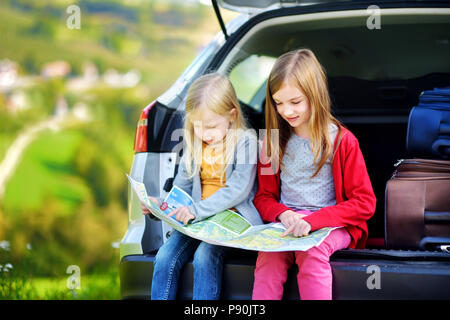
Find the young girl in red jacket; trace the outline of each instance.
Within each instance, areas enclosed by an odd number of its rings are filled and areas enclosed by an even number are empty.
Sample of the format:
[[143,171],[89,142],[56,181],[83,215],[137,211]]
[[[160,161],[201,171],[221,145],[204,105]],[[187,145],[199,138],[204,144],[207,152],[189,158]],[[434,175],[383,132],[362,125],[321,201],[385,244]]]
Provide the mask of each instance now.
[[306,251],[284,252],[259,252],[256,264],[253,299],[281,299],[288,269],[295,261],[299,269],[297,280],[301,299],[316,299],[327,300],[332,299],[332,273],[329,258],[335,251],[349,247],[354,248],[364,248],[368,235],[366,221],[372,216],[375,210],[376,200],[358,142],[354,135],[331,115],[327,81],[325,73],[312,51],[304,48],[284,54],[278,58],[273,67],[268,80],[266,100],[266,134],[258,163],[258,191],[254,199],[254,203],[265,222],[281,222],[286,228],[283,236],[290,234],[297,237],[305,236],[311,232],[324,227],[336,227],[321,244]]

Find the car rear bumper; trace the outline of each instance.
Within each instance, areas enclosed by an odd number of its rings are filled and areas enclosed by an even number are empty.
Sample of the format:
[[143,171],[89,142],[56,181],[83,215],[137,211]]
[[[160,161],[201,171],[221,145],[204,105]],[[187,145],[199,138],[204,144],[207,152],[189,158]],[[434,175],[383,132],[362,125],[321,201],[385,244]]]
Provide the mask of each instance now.
[[[339,300],[358,299],[450,299],[450,255],[443,253],[431,253],[384,250],[356,250],[348,249],[339,251],[332,256],[331,263],[333,274],[333,299]],[[223,300],[247,300],[251,299],[256,252],[239,250],[225,262],[222,297]],[[145,254],[143,255],[132,255],[123,257],[120,263],[120,272],[121,294],[123,299],[149,299],[155,254]],[[179,285],[179,299],[192,299],[192,264],[188,263],[183,270]],[[299,299],[296,277],[298,268],[294,266],[289,272],[285,290],[284,299]]]

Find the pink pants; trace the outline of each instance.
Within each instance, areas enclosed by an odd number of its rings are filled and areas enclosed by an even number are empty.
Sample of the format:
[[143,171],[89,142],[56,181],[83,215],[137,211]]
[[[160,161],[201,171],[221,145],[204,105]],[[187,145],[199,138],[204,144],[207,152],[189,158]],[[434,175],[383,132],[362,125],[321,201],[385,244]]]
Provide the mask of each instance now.
[[306,251],[282,252],[259,252],[254,273],[255,278],[252,299],[257,300],[281,300],[283,293],[284,282],[286,282],[288,270],[293,263],[295,255],[295,261],[298,266],[299,270],[297,277],[300,299],[305,300],[332,300],[332,272],[329,260],[330,256],[336,251],[342,249],[347,248],[351,241],[350,236],[345,228],[339,228],[332,231],[321,244]]

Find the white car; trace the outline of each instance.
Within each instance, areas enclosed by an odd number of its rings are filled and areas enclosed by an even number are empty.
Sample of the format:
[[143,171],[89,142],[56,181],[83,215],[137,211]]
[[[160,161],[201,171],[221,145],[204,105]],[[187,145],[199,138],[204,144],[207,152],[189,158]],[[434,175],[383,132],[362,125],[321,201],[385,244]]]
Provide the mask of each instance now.
[[[228,75],[234,85],[243,110],[251,126],[257,130],[264,128],[265,84],[273,63],[282,53],[305,46],[315,53],[327,73],[333,112],[358,138],[377,199],[377,209],[372,219],[368,221],[369,239],[366,249],[347,249],[336,252],[331,258],[333,273],[333,299],[450,299],[450,253],[434,251],[406,251],[389,249],[384,218],[385,187],[394,170],[394,163],[406,156],[405,144],[409,111],[415,106],[422,91],[450,85],[450,1],[341,1],[319,0],[213,0],[213,7],[223,30],[203,50],[173,85],[163,94],[144,108],[138,122],[134,144],[135,153],[130,175],[133,179],[144,183],[150,196],[163,197],[171,187],[180,150],[182,121],[187,91],[191,83],[202,74],[214,70]],[[158,221],[142,214],[139,199],[129,190],[128,206],[129,218],[128,229],[120,244],[120,273],[121,293],[123,298],[149,299],[150,295],[154,255],[170,234],[170,228]],[[222,299],[251,299],[256,252],[236,249],[227,259],[224,271]],[[185,267],[179,289],[179,299],[192,298],[192,263]],[[290,271],[285,290],[285,299],[298,299],[295,267]],[[383,281],[381,288],[368,288],[367,281],[371,265],[379,266]],[[218,5],[243,13],[225,26]]]

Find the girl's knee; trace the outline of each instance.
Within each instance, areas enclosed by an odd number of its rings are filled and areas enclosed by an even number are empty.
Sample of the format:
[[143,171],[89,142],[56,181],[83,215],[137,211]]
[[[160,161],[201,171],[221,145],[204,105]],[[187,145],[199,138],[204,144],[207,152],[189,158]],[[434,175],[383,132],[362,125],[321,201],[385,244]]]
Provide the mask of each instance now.
[[328,263],[330,258],[333,253],[339,250],[346,248],[350,242],[350,237],[347,231],[343,228],[339,228],[332,231],[324,241],[318,246],[313,247],[307,251],[301,252],[296,252],[296,261],[308,259],[316,260]]
[[309,265],[318,265],[329,264],[330,255],[327,248],[324,246],[322,247],[314,247],[306,251],[302,251],[296,252],[295,257],[296,263],[299,267],[299,270],[304,269],[305,265],[307,270]]
[[263,265],[267,264],[268,265],[291,265],[293,261],[293,254],[290,252],[258,252],[257,264]]
[[201,243],[198,247],[194,255],[193,262],[194,268],[203,267],[208,267],[212,264],[222,263],[224,254],[222,248],[218,246],[212,245],[205,243]]
[[199,246],[194,255],[193,262],[194,268],[204,265],[209,259],[209,250],[201,250],[203,249]]
[[173,254],[175,252],[168,250],[164,250],[164,247],[161,247],[158,251],[155,257],[154,264],[154,268],[161,268],[166,269],[173,263],[174,259]]
[[293,254],[290,252],[259,252],[257,258],[255,271],[255,275],[259,273],[265,274],[267,271],[271,273],[285,273],[293,263]]

